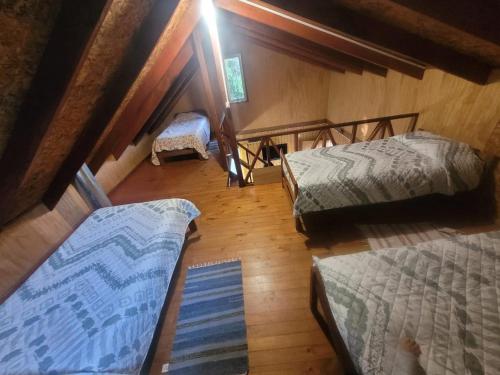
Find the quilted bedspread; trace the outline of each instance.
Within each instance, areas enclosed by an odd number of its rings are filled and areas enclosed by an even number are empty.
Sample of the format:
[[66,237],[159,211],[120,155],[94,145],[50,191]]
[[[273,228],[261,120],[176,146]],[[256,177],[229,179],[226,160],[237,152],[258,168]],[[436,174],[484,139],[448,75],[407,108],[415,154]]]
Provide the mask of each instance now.
[[298,185],[298,194],[294,204],[294,215],[343,207],[402,200],[435,193],[452,195],[460,191],[470,190],[478,186],[482,174],[483,164],[468,145],[450,140],[427,132],[420,131],[396,136],[385,139],[296,152],[285,155]]
[[153,165],[161,165],[156,153],[163,151],[179,150],[192,148],[196,150],[204,159],[208,159],[208,155],[205,148],[210,140],[210,126],[208,118],[197,113],[180,113],[165,130],[161,134],[157,136],[153,143],[151,160]]
[[393,369],[395,353],[400,338],[407,337],[415,339],[422,351],[418,361],[428,375],[475,374],[500,374],[500,232],[490,232],[475,235],[461,236],[421,243],[415,246],[364,252],[350,255],[315,260],[325,285],[328,301],[342,337],[360,374],[386,374],[401,375]]
[[179,258],[189,222],[199,215],[199,210],[190,202],[179,198],[103,208],[90,215],[62,245],[32,274],[26,282],[0,306],[0,374],[30,374],[109,373],[134,374],[139,372],[150,346],[175,266]]

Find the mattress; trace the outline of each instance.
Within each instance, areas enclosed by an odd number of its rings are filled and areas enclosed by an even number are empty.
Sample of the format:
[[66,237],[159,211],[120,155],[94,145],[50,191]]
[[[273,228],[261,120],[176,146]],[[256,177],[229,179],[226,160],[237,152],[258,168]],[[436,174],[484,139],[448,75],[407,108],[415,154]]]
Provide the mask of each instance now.
[[393,367],[396,350],[400,338],[407,337],[414,339],[420,345],[422,353],[419,358],[420,365],[429,375],[474,374],[498,374],[500,367],[500,231],[465,236],[461,236],[421,243],[415,246],[380,250],[314,260],[324,283],[329,305],[343,340],[357,369],[360,374],[399,374]]
[[199,211],[191,202],[180,199],[170,199],[98,209],[89,216],[75,231],[0,307],[0,374],[28,374],[109,373],[132,374],[139,373],[150,346],[176,263],[179,259],[189,222],[199,215]]
[[161,165],[157,156],[157,152],[187,149],[195,149],[204,159],[208,159],[208,155],[205,148],[210,139],[210,126],[208,118],[197,113],[191,112],[187,113],[182,113],[176,116],[169,126],[160,134],[156,138],[153,142],[151,160],[154,165]]
[[294,203],[294,215],[297,216],[305,213],[337,208],[403,200],[431,194],[453,195],[457,192],[471,190],[478,186],[482,175],[483,163],[469,146],[428,132],[418,131],[384,139],[295,152],[285,156],[298,185],[297,197]]

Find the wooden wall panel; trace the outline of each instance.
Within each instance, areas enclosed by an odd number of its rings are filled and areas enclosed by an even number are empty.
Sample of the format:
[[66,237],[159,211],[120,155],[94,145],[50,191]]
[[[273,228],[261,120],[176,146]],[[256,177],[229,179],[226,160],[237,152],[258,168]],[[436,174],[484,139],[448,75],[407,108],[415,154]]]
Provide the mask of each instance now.
[[420,112],[418,127],[468,143],[477,148],[483,149],[493,129],[500,118],[500,82],[492,83],[484,86],[478,85],[436,69],[428,69],[421,81],[390,70],[385,78],[365,72],[360,76],[346,72],[346,74],[330,73],[330,87],[327,118],[334,122],[346,121],[409,112]]
[[117,161],[112,156],[108,158],[96,175],[98,181],[107,193],[111,191],[147,157],[151,152],[152,143],[154,139],[166,126],[172,119],[175,113],[188,111],[190,110],[207,108],[202,93],[201,78],[198,71],[193,78],[188,88],[167,118],[163,126],[160,126],[152,135],[146,134],[137,145],[130,145]]
[[225,54],[236,53],[241,53],[248,97],[248,102],[231,104],[231,109],[236,130],[268,127],[287,123],[300,122],[325,118],[328,95],[329,70],[322,68],[256,45],[243,39],[234,38],[231,46],[225,46]]
[[8,225],[0,233],[0,275],[0,302],[14,288],[70,234],[72,230],[82,222],[90,212],[89,208],[71,184],[53,211],[49,211],[42,205],[37,206]]

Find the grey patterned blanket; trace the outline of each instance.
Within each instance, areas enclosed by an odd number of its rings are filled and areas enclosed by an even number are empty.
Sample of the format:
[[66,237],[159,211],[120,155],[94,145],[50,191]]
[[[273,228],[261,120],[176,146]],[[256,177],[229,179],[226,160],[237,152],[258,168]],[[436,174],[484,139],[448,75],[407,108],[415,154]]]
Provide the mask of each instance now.
[[199,215],[199,211],[191,202],[181,199],[168,199],[157,201],[102,208],[90,215],[60,247],[36,270],[23,285],[0,306],[0,374],[74,374],[78,373],[121,374],[138,374],[148,353],[174,269],[180,255],[189,222]]
[[298,185],[297,197],[294,203],[294,215],[336,208],[402,200],[435,193],[451,195],[461,191],[471,190],[478,186],[483,168],[483,163],[468,145],[460,143],[426,132],[421,131],[396,136],[385,139],[296,152],[285,155]]
[[381,250],[315,260],[325,285],[328,301],[342,337],[360,374],[386,374],[401,375],[393,369],[397,346],[401,336],[415,339],[423,351],[418,361],[427,374],[443,375],[460,374],[498,374],[500,370],[500,231],[474,235],[461,236],[421,243],[415,246]]

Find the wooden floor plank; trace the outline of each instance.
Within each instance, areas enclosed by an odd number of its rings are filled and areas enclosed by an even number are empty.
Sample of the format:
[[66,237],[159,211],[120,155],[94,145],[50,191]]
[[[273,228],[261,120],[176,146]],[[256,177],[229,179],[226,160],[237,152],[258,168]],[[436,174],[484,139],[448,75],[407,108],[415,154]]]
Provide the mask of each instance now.
[[341,374],[335,355],[309,310],[309,274],[313,256],[340,255],[369,249],[367,242],[354,226],[333,224],[326,223],[327,231],[305,235],[296,232],[290,204],[286,193],[280,183],[241,188],[226,188],[226,176],[212,157],[209,161],[187,160],[166,163],[154,168],[147,159],[121,184],[110,195],[114,204],[135,202],[176,197],[188,199],[195,203],[203,214],[197,220],[198,232],[191,237],[183,259],[181,272],[165,319],[152,370],[152,374],[159,374],[163,363],[168,361],[175,333],[175,325],[181,299],[186,270],[189,265],[232,258],[242,259],[245,311],[249,348],[250,373],[267,375],[278,374]]

